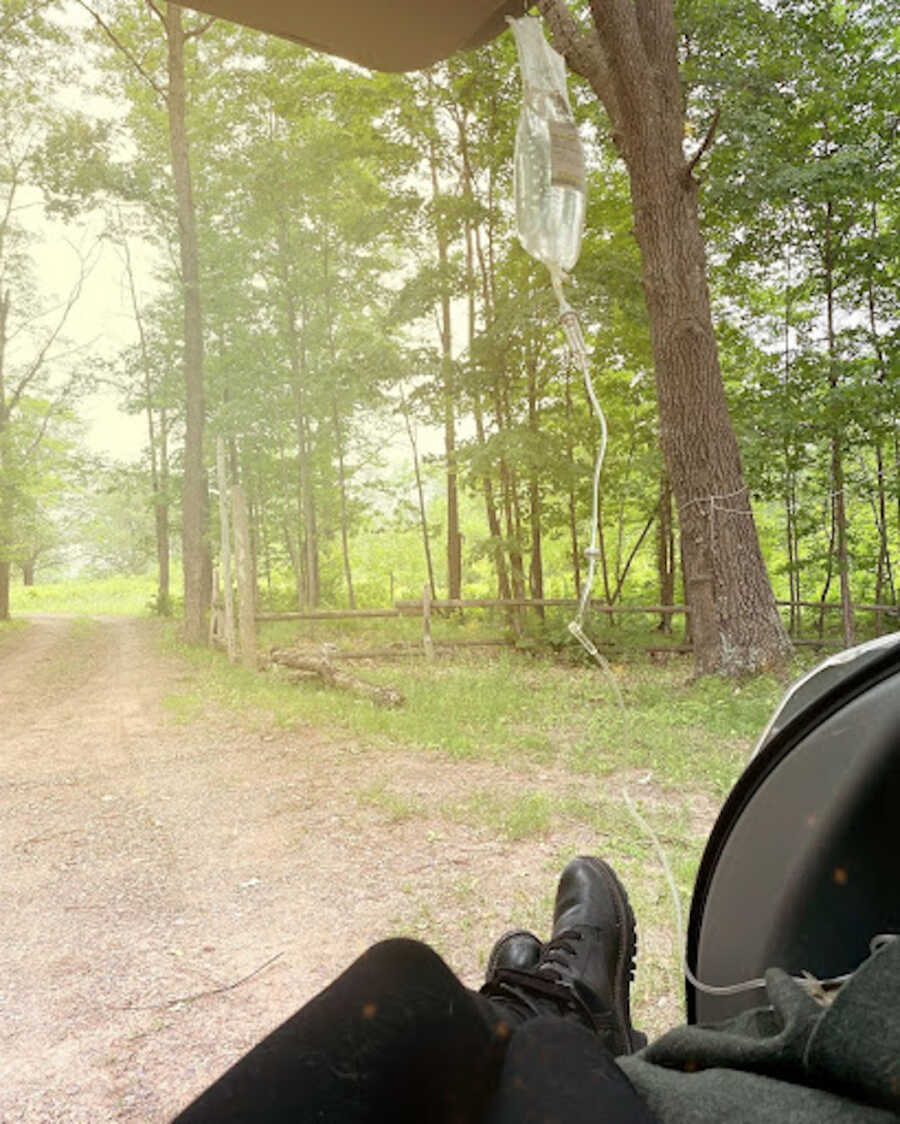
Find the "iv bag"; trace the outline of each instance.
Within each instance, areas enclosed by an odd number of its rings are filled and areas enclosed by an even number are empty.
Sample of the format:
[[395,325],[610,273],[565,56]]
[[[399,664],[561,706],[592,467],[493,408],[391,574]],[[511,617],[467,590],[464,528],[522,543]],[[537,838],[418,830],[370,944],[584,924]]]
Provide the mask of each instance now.
[[514,179],[518,238],[527,252],[550,267],[568,271],[575,265],[579,255],[585,215],[586,184],[584,156],[567,93],[564,59],[546,41],[540,21],[532,16],[509,20],[517,46],[523,85],[523,100],[515,139]]

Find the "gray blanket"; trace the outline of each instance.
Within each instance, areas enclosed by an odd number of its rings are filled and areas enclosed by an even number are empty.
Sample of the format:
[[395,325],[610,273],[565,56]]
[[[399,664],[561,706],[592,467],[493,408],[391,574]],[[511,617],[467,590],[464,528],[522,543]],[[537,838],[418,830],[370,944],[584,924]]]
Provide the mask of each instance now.
[[895,1124],[900,1117],[900,938],[868,959],[841,989],[830,1007],[823,1007],[785,973],[771,968],[766,975],[769,1007],[759,1008],[713,1026],[686,1026],[672,1030],[635,1055],[617,1061],[662,1124],[758,1124],[783,1121],[798,1124]]

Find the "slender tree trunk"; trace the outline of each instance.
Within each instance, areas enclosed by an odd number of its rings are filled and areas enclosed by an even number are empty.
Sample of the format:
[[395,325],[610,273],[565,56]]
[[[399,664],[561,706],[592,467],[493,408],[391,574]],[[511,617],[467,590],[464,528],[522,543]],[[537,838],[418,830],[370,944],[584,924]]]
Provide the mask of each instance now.
[[168,444],[169,433],[168,422],[168,412],[165,406],[159,408],[159,498],[155,505],[155,528],[157,552],[159,611],[165,615],[171,614],[171,579],[170,575],[171,555],[170,530],[170,478]]
[[[783,440],[784,473],[785,532],[787,541],[789,588],[789,633],[792,638],[798,635],[799,617],[802,611],[799,605],[799,593],[796,588],[799,582],[798,560],[795,551],[796,524],[793,499],[795,494],[794,477],[792,462],[792,444],[789,436]],[[786,259],[786,281],[784,294],[783,347],[783,384],[787,401],[791,370],[791,350],[790,345],[791,311],[790,286],[791,278],[791,263],[789,255]]]
[[336,399],[332,395],[332,421],[337,452],[340,511],[340,526],[344,572],[348,595],[349,609],[354,610],[356,606],[352,577],[349,548],[349,522],[347,506],[346,474],[344,461],[343,434]]
[[[666,607],[674,605],[675,579],[674,534],[672,504],[672,495],[667,476],[663,470],[660,476],[657,532],[656,537],[656,550],[660,605]],[[666,634],[672,634],[672,618],[670,613],[663,613],[657,629]]]
[[787,443],[785,441],[785,452],[786,464],[784,484],[785,529],[788,558],[789,592],[789,632],[792,637],[796,637],[798,633],[798,617],[801,611],[799,604],[799,593],[796,588],[798,574],[797,559],[794,548],[795,544],[795,517],[793,503],[793,473],[787,465],[788,452]]
[[571,389],[571,375],[567,364],[564,388],[564,398],[566,422],[566,455],[569,472],[569,483],[567,499],[570,548],[575,598],[581,597],[581,562],[577,526],[577,502],[575,488],[577,473],[574,452],[573,426],[574,416]]
[[[539,412],[536,355],[530,354],[526,363],[528,376],[528,424],[532,447],[528,489],[529,497],[529,520],[531,536],[531,544],[529,570],[529,590],[532,599],[539,600],[544,597],[541,522],[541,498],[539,472],[536,454],[539,437]],[[539,606],[537,610],[539,618],[543,620],[545,616],[543,606]]]
[[[354,610],[356,606],[352,577],[349,547],[349,526],[343,426],[341,422],[336,391],[332,390],[331,401],[332,422],[337,456],[340,509],[340,525],[343,565],[348,594],[349,609]],[[328,341],[333,380],[337,373],[337,360],[334,333],[329,248],[327,236],[323,240],[323,279]]]
[[789,498],[792,515],[791,525],[792,545],[792,555],[795,567],[793,578],[793,594],[798,604],[796,623],[796,631],[798,638],[802,631],[803,618],[802,609],[799,605],[803,597],[802,580],[800,560],[800,533],[797,515],[798,508],[797,485],[796,473],[792,472],[790,484],[790,494]]
[[[526,584],[522,551],[521,516],[516,475],[509,465],[505,458],[501,456],[500,463],[500,475],[503,494],[503,504],[506,523],[506,536],[509,556],[513,597],[518,600],[525,598]],[[501,432],[509,426],[509,409],[505,386],[506,372],[501,366],[495,385],[495,406],[498,430]],[[518,616],[521,625],[521,612]]]
[[150,361],[142,315],[135,284],[129,245],[126,237],[123,244],[130,297],[139,341],[150,459],[151,484],[153,495],[156,552],[157,559],[158,585],[156,612],[160,615],[168,616],[171,608],[170,599],[168,511],[168,491],[164,484],[168,484],[167,459],[167,434],[165,428],[165,407],[160,407],[161,426],[162,431],[158,437],[156,431]]
[[441,197],[438,180],[437,158],[433,145],[429,153],[433,201],[436,207],[435,224],[440,280],[439,325],[441,345],[441,375],[446,473],[448,597],[453,600],[461,598],[462,564],[461,539],[459,525],[457,452],[456,447],[455,396],[456,391],[452,353],[452,335],[451,302],[448,272],[449,268],[449,241],[446,229],[446,221],[439,208]]
[[[501,521],[494,495],[494,488],[491,474],[487,472],[482,475],[482,486],[498,589],[498,598],[502,600],[509,599],[511,595]],[[494,279],[490,274],[491,262],[486,259],[477,226],[474,231],[474,245],[479,265],[484,313],[486,325],[490,327],[494,321],[493,308]],[[476,435],[479,446],[483,451],[486,445],[486,435],[482,402],[480,390],[476,386],[472,393],[473,412],[476,428]]]
[[[482,487],[491,542],[491,547],[498,587],[498,598],[502,600],[509,599],[511,594],[502,527],[495,500],[493,481],[490,474],[486,473],[482,477]],[[486,443],[486,438],[483,412],[480,395],[476,393],[473,403],[473,410],[476,427],[476,436],[479,446],[483,449]]]
[[35,583],[35,559],[32,557],[24,560],[22,564],[23,580],[23,586],[28,587],[33,587]]
[[[506,533],[506,542],[510,566],[511,593],[514,600],[523,600],[525,596],[525,577],[513,506],[513,496],[514,484],[505,458],[501,455],[499,463],[500,490]],[[519,634],[522,628],[522,610],[516,609],[510,614],[514,631]],[[503,413],[498,401],[498,425],[502,432],[502,423]]]
[[432,600],[437,600],[436,588],[431,551],[423,484],[421,474],[417,440],[405,396],[401,390],[401,410],[412,453],[420,526],[426,563],[428,582]]
[[184,374],[186,401],[183,494],[182,500],[185,613],[185,635],[189,643],[204,644],[207,639],[205,619],[209,555],[205,521],[207,505],[203,452],[203,439],[205,419],[202,320],[197,236],[186,119],[184,36],[181,7],[170,3],[165,6],[168,68],[168,121],[178,226],[178,236],[184,307]]
[[679,512],[697,673],[746,673],[782,661],[791,647],[779,615],[763,561],[737,445],[728,412],[713,329],[693,165],[684,155],[684,125],[677,42],[672,0],[591,0],[596,34],[581,34],[562,0],[538,0],[573,68],[586,77],[608,111],[614,139],[629,171],[635,235],[642,254],[642,278],[649,315],[663,454]]
[[[851,647],[855,642],[855,634],[849,576],[844,470],[843,465],[843,427],[838,419],[834,424],[831,437],[831,470],[833,522],[837,541],[837,558],[839,575],[842,613],[843,639],[845,647]],[[838,388],[838,377],[834,315],[834,257],[833,204],[829,199],[826,204],[825,253],[824,267],[826,294],[827,339],[829,363],[829,385],[834,398]]]
[[825,605],[832,582],[836,535],[836,526],[835,509],[832,496],[827,504],[830,531],[829,532],[829,543],[826,558],[826,573],[825,580],[820,597],[820,603],[817,627],[817,634],[820,640],[823,638],[824,627]]
[[641,531],[632,546],[617,578],[616,585],[612,595],[611,604],[615,603],[620,599],[627,576],[640,548],[657,519],[658,511],[657,506],[647,519]]
[[8,448],[10,412],[7,396],[5,363],[10,295],[8,290],[0,290],[0,620],[10,620],[10,580],[11,564],[10,555],[12,535],[13,505],[13,494],[9,484],[9,452]]
[[[597,534],[597,541],[605,604],[612,606],[612,597],[604,529],[603,510],[603,495],[598,497]],[[609,613],[606,618],[609,623],[613,623],[613,614]]]
[[320,600],[318,569],[318,543],[316,529],[315,498],[308,434],[308,419],[306,415],[306,381],[305,308],[298,309],[291,282],[290,267],[291,256],[285,220],[282,214],[277,224],[278,270],[282,290],[283,314],[294,410],[294,424],[297,447],[296,471],[297,475],[296,491],[298,534],[297,571],[297,599],[301,610],[317,608]]
[[[877,512],[876,519],[879,535],[879,554],[877,566],[875,600],[877,604],[883,604],[885,579],[889,588],[892,605],[895,600],[895,592],[890,550],[887,514],[887,495],[882,434],[878,432],[875,442],[877,473]],[[885,383],[886,366],[877,323],[875,296],[873,281],[870,275],[867,280],[867,300],[870,334],[877,361],[877,380],[882,387]],[[871,230],[874,237],[878,235],[877,208],[873,203],[871,214]],[[879,610],[876,614],[876,633],[881,636],[883,628],[883,613]]]

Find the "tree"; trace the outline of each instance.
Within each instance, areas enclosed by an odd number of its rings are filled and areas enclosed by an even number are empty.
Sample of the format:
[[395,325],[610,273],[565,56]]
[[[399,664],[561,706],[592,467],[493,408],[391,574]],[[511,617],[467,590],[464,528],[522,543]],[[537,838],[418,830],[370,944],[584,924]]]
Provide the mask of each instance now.
[[209,599],[211,577],[207,536],[208,506],[203,441],[206,416],[203,365],[203,330],[200,285],[200,268],[189,133],[185,61],[186,44],[202,35],[213,21],[206,19],[185,28],[181,6],[169,3],[160,8],[150,0],[147,7],[159,19],[165,43],[165,79],[159,79],[143,64],[130,39],[145,32],[126,17],[127,27],[122,33],[114,29],[96,9],[79,0],[112,44],[165,107],[171,172],[174,190],[180,284],[183,303],[183,370],[185,413],[185,440],[182,497],[182,558],[184,575],[185,635],[189,643],[204,644],[207,638],[205,615]]
[[724,136],[711,155],[705,219],[722,259],[717,285],[724,307],[751,314],[755,346],[769,353],[768,372],[753,386],[760,363],[747,364],[747,345],[733,383],[747,402],[750,440],[759,447],[750,454],[763,472],[751,471],[757,486],[781,463],[792,601],[799,600],[800,552],[797,487],[803,478],[823,496],[828,533],[804,568],[808,581],[821,578],[823,604],[837,574],[845,645],[854,641],[850,585],[854,549],[866,549],[863,520],[851,527],[851,509],[858,493],[870,493],[878,544],[871,564],[879,603],[891,581],[885,449],[896,423],[887,373],[896,316],[890,263],[898,256],[889,200],[896,197],[896,90],[870,64],[877,57],[888,75],[896,52],[893,18],[888,5],[850,2],[825,5],[789,0],[774,7],[751,0],[730,0],[726,12],[693,6],[689,67],[709,101],[727,105]]
[[9,35],[0,51],[0,620],[9,618],[10,565],[26,551],[21,525],[34,517],[34,494],[44,488],[38,477],[41,451],[69,403],[86,384],[85,371],[65,344],[63,330],[80,296],[93,257],[72,246],[76,275],[66,296],[51,301],[35,292],[29,250],[30,235],[19,220],[22,207],[44,202],[40,193],[43,150],[59,120],[74,121],[51,104],[47,80],[42,84],[32,77],[34,57],[59,36],[44,23],[41,11],[14,5],[9,16]]
[[712,323],[704,243],[700,228],[695,170],[712,137],[714,122],[690,159],[684,153],[685,122],[673,0],[592,0],[593,31],[582,30],[561,0],[540,0],[539,6],[572,70],[586,78],[607,112],[613,139],[628,170],[636,237],[642,255],[642,277],[650,324],[662,447],[681,526],[687,594],[698,673],[744,673],[768,666],[786,657],[791,647],[779,616],[761,552],[737,443],[728,412]]

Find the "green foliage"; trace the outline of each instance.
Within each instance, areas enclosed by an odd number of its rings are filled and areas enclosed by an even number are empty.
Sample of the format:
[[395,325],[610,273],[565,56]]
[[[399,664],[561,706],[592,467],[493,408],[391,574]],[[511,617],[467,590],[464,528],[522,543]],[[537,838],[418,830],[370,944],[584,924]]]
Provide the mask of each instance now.
[[[512,142],[521,93],[510,36],[415,76],[373,75],[256,33],[187,13],[187,107],[201,263],[208,433],[226,437],[229,478],[240,479],[249,497],[262,598],[269,607],[350,604],[374,606],[419,594],[426,580],[425,537],[439,594],[447,585],[448,475],[458,472],[464,594],[571,594],[584,574],[593,460],[600,434],[565,350],[547,277],[516,244],[511,203]],[[777,593],[819,597],[829,571],[830,441],[837,431],[844,457],[851,568],[856,596],[894,600],[897,548],[897,247],[894,30],[886,4],[683,0],[678,7],[689,151],[698,147],[718,106],[719,130],[696,170],[710,253],[720,355],[765,554]],[[34,135],[26,166],[44,201],[74,219],[89,206],[104,206],[127,280],[131,252],[146,242],[160,251],[153,297],[134,287],[139,338],[99,372],[154,429],[141,470],[80,491],[78,526],[60,519],[60,479],[78,474],[72,467],[28,473],[28,441],[53,401],[50,377],[21,402],[22,421],[2,477],[21,530],[5,532],[11,559],[26,540],[79,539],[92,572],[143,568],[153,553],[153,502],[177,512],[183,427],[181,278],[171,251],[176,239],[165,102],[166,54],[162,24],[152,10],[104,0],[99,8],[119,47],[96,25],[79,37],[79,52],[58,50],[68,34],[25,5],[10,4],[1,120],[13,147]],[[597,595],[655,602],[660,586],[653,521],[663,486],[649,336],[628,181],[593,99],[573,86],[590,172],[587,231],[569,292],[580,314],[611,436],[602,478]],[[97,117],[50,104],[36,81],[13,82],[44,36],[47,90],[98,87],[116,103]],[[10,226],[2,248],[15,310],[40,307],[28,280],[29,238]],[[551,615],[542,627],[529,623],[525,642],[566,648],[565,623]],[[417,442],[415,467],[388,453],[408,424]],[[826,346],[825,273],[831,278],[834,340]],[[593,635],[630,625],[593,622]],[[413,467],[418,469],[426,508],[421,515]],[[215,502],[209,540],[218,544]]]

